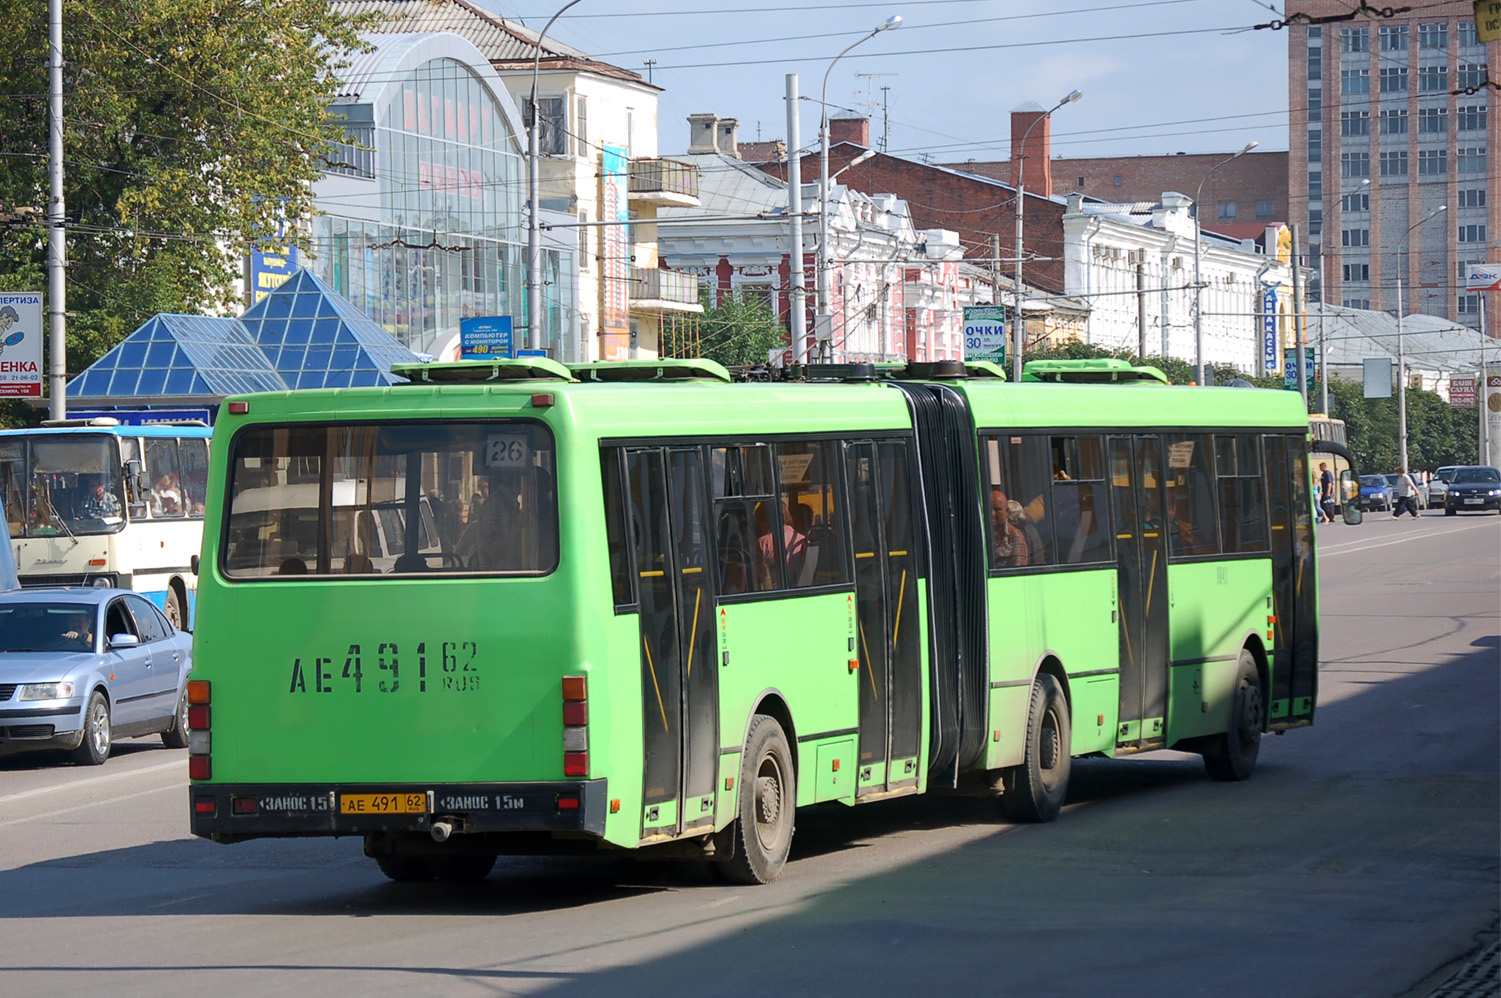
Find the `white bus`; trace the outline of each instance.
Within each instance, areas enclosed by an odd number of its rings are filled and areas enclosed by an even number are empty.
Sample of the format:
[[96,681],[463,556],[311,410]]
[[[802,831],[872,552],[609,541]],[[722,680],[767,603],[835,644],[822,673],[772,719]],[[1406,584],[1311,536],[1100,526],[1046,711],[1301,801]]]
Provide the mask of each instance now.
[[0,496],[22,586],[74,585],[127,588],[148,597],[180,628],[189,629],[197,582],[190,565],[201,546],[210,428],[205,424],[126,426],[111,418],[62,421],[35,429],[0,431]]

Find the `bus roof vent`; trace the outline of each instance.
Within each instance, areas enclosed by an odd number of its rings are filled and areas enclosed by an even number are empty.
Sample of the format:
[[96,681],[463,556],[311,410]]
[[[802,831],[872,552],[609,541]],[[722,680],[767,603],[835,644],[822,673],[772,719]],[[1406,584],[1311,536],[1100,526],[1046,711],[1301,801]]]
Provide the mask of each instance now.
[[904,379],[919,380],[933,380],[964,379],[969,377],[969,372],[962,361],[952,360],[926,362],[911,362],[898,372],[898,376]]
[[582,382],[624,382],[715,381],[729,383],[732,379],[730,373],[724,366],[712,360],[700,358],[601,362],[570,364],[567,369]]
[[965,361],[965,367],[970,378],[981,379],[992,379],[1009,380],[1009,374],[1003,365],[988,361]]
[[849,382],[868,382],[876,380],[876,369],[874,364],[866,362],[849,363],[809,364],[806,368],[806,378],[810,381],[827,381],[831,380]]
[[1165,374],[1157,367],[1144,365],[1136,366],[1116,357],[1072,360],[1038,360],[1025,363],[1023,370],[1023,380],[1062,383],[1150,383],[1171,384]]
[[569,382],[574,378],[564,365],[544,357],[525,357],[516,359],[469,360],[464,361],[397,364],[391,366],[392,373],[407,378],[411,384],[467,384],[538,380]]
[[57,420],[43,420],[41,426],[49,428],[86,427],[114,427],[120,425],[120,421],[112,417],[90,417],[88,418],[68,418]]

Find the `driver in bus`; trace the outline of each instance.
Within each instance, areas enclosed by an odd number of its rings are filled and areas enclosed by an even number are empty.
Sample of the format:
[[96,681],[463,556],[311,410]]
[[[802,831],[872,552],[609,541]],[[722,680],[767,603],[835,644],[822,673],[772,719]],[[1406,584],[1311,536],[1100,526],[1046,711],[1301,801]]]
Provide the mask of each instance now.
[[118,498],[106,488],[103,478],[98,478],[94,483],[80,510],[82,517],[100,519],[111,516],[118,516],[120,512],[120,504]]

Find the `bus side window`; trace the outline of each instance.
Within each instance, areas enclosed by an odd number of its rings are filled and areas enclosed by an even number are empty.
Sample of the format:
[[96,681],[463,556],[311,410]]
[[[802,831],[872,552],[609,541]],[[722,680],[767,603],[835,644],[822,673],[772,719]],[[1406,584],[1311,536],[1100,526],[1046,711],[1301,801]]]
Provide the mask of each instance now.
[[631,558],[625,529],[626,507],[622,486],[621,451],[618,447],[601,449],[601,468],[607,545],[614,605],[617,610],[634,606],[636,602],[630,568]]
[[848,583],[844,528],[835,490],[836,468],[832,444],[826,442],[780,443],[776,448],[786,581],[790,588]]
[[179,449],[184,510],[191,517],[200,518],[204,515],[206,488],[208,473],[208,455],[207,440],[200,438],[184,438],[179,441]]
[[[1026,551],[1024,561],[1018,552],[1003,560],[1017,567],[1053,564],[1056,560],[1053,539],[1050,456],[1048,440],[1041,435],[1001,435],[993,439],[993,449],[987,462],[991,478],[986,501],[992,507],[992,533],[1001,522],[995,504],[1003,498],[1007,502],[1006,522],[1015,527],[1025,541]],[[992,554],[998,554],[996,537],[992,537]]]
[[1111,537],[1113,532],[1107,525],[1110,505],[1105,482],[1105,465],[1102,440],[1097,436],[1083,436],[1076,438],[1053,438],[1051,442],[1054,465],[1052,488],[1056,541],[1055,554],[1059,564],[1099,563],[1110,560],[1112,553]]
[[1216,461],[1219,480],[1220,521],[1223,550],[1226,554],[1266,551],[1268,543],[1265,516],[1265,490],[1255,438],[1247,435],[1216,436]]
[[1216,479],[1211,435],[1207,434],[1175,434],[1167,437],[1168,457],[1168,503],[1170,551],[1175,557],[1220,553],[1218,514],[1215,491]]

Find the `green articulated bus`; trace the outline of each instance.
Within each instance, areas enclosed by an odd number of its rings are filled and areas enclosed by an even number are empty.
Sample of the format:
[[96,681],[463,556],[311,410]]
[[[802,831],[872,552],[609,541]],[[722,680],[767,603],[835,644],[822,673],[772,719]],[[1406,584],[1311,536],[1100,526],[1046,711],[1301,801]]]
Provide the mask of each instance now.
[[1114,756],[1166,747],[1202,753],[1211,777],[1242,781],[1253,772],[1262,734],[1311,724],[1316,704],[1318,626],[1308,461],[1309,421],[1295,392],[1169,387],[1156,370],[1108,362],[1037,362],[1020,385],[983,363],[813,369],[799,382],[735,383],[712,361],[670,361],[565,367],[545,359],[412,365],[395,387],[262,394],[228,400],[216,423],[190,688],[190,808],[193,833],[227,843],[267,836],[354,836],[393,880],[476,880],[501,854],[627,849],[714,861],[733,882],[770,882],[787,860],[797,807],[832,802],[851,805],[930,791],[995,795],[1011,819],[1046,822],[1060,813],[1074,756]]

